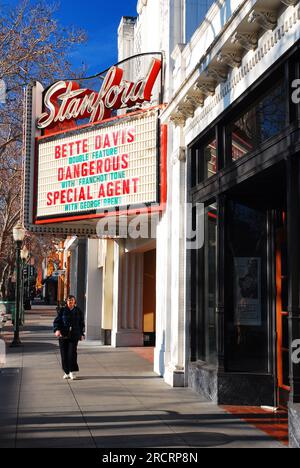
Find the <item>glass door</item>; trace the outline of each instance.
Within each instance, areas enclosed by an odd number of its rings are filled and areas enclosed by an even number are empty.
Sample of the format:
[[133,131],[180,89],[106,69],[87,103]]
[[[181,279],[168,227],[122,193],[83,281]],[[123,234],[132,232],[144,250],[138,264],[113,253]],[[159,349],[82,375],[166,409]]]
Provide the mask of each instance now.
[[269,328],[268,305],[268,286],[267,211],[263,208],[257,209],[252,206],[232,200],[227,205],[226,268],[225,288],[226,292],[226,371],[231,372],[238,372],[258,374],[268,374],[270,370],[269,359]]

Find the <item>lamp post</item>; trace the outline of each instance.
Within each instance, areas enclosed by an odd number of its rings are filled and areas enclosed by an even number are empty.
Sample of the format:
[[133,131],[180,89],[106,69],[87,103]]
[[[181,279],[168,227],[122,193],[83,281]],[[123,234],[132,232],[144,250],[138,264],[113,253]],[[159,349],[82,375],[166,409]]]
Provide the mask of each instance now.
[[[25,284],[24,271],[29,255],[29,251],[25,245],[21,251],[20,250],[21,264],[22,268],[21,269],[21,291],[20,304],[21,302],[20,309],[20,318],[22,317],[21,323],[23,324],[24,322],[24,290]],[[27,282],[28,280],[28,273],[27,275]]]
[[21,283],[21,272],[20,261],[21,253],[20,255],[22,245],[25,235],[25,230],[21,222],[18,222],[16,226],[13,229],[13,238],[16,244],[16,281],[15,304],[15,309],[14,332],[14,337],[13,341],[10,346],[12,347],[16,347],[21,345],[19,334],[20,305]]
[[26,302],[24,305],[24,310],[31,310],[30,290],[32,273],[31,254],[30,250],[29,250],[27,262],[27,280],[26,291],[24,297],[26,298]]

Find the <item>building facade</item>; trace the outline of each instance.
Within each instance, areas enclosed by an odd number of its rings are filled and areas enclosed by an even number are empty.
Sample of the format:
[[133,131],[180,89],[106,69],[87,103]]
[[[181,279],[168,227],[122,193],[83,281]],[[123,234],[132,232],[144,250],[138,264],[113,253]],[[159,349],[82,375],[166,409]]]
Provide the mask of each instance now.
[[164,210],[147,218],[143,226],[148,235],[124,237],[118,233],[98,239],[69,238],[65,246],[68,291],[78,297],[79,305],[86,310],[87,338],[120,347],[154,345],[154,371],[173,387],[190,386],[217,404],[283,407],[289,407],[291,446],[300,447],[299,419],[300,415],[300,365],[294,349],[300,339],[300,248],[298,244],[300,224],[300,135],[299,131],[300,111],[300,6],[298,0],[138,0],[136,18],[123,16],[118,31],[119,61],[135,55],[135,60],[127,63],[127,77],[144,76],[144,63],[139,54],[164,52],[163,87],[160,98],[164,105],[160,113],[160,122],[164,127],[164,146],[167,150],[166,166],[167,194]]
[[[154,370],[173,386],[183,386],[187,384],[187,366],[188,360],[187,345],[188,337],[186,329],[185,240],[185,230],[186,176],[183,161],[185,154],[180,135],[170,120],[166,118],[165,122],[168,126],[167,191],[167,199],[166,208],[157,221],[155,231],[155,239],[134,242],[128,241],[123,244],[123,253],[129,262],[130,255],[143,255],[142,270],[133,270],[144,280],[135,283],[135,294],[143,294],[137,303],[142,300],[144,313],[147,308],[153,309],[155,303],[147,305],[147,296],[152,298],[156,295],[155,319],[147,329],[144,321],[144,336],[147,331],[154,337],[149,342],[155,342]],[[174,53],[187,42],[204,19],[213,2],[209,1],[179,0],[164,0],[160,1],[140,0],[137,5],[138,18],[123,17],[118,32],[119,60],[145,52],[163,51],[164,57],[163,95],[161,100],[167,104],[172,101],[177,86],[181,84],[181,77],[174,74]],[[147,283],[144,279],[150,277],[147,273],[148,265],[152,265],[152,282]],[[127,280],[127,271],[122,286],[128,288],[132,296],[132,286]],[[150,262],[145,254],[153,258]],[[117,307],[124,302],[121,298]],[[156,267],[154,268],[154,255],[156,259]],[[123,343],[128,345],[128,337]]]
[[[169,122],[173,144],[168,155],[172,165],[169,174],[169,183],[173,188],[169,203],[173,219],[167,223],[173,239],[166,267],[170,269],[170,293],[173,324],[169,332],[178,336],[176,352],[183,355],[177,362],[171,352],[170,366],[183,366],[185,380],[193,388],[218,404],[284,407],[290,406],[290,445],[299,447],[299,422],[300,367],[293,351],[300,337],[298,235],[299,206],[299,58],[300,10],[298,1],[279,1],[219,2],[212,5],[205,19],[187,44],[178,44],[173,51],[173,95],[162,117],[162,122]],[[190,204],[192,208],[192,224],[202,239],[195,249],[187,242]],[[177,266],[181,276],[174,277]]]

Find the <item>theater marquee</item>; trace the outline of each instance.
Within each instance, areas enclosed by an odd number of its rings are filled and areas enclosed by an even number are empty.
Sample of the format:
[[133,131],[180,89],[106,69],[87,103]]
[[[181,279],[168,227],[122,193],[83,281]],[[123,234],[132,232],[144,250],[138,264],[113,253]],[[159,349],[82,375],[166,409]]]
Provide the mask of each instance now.
[[[166,198],[166,149],[167,133],[166,126],[160,126],[162,82],[159,78],[162,72],[162,54],[144,54],[129,59],[90,79],[76,81],[59,81],[44,91],[41,85],[37,83],[28,87],[26,104],[25,141],[24,149],[26,154],[24,212],[25,224],[28,230],[36,232],[85,235],[95,235],[97,222],[102,216],[121,215],[131,216],[138,210],[147,215],[164,209]],[[135,73],[137,65],[143,74],[134,81]]]
[[128,205],[132,208],[137,205],[159,203],[159,163],[159,155],[157,149],[158,110],[151,110],[135,117],[125,118],[107,125],[94,125],[84,129],[53,137],[43,137],[38,140],[37,201],[37,207],[36,218],[38,223],[44,220],[61,219],[97,214],[117,207],[125,210]]

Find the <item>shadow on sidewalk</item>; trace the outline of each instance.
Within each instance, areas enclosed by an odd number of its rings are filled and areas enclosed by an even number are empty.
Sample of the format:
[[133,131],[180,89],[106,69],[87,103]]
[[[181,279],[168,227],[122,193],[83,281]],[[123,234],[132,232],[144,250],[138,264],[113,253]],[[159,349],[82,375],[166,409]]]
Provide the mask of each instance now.
[[[270,438],[264,434],[242,432],[243,422],[237,417],[231,417],[227,415],[159,415],[126,415],[104,416],[85,413],[84,417],[78,413],[52,415],[48,413],[37,415],[30,414],[20,416],[19,425],[17,447],[79,447],[93,442],[99,448],[147,448],[154,447],[158,448],[209,447],[220,447],[236,442],[235,438],[217,430],[225,423],[242,428],[237,441],[242,444],[263,442],[270,443]],[[88,432],[92,434],[90,441],[86,436]]]
[[26,340],[21,338],[22,344],[20,347],[14,348],[10,348],[8,343],[7,351],[8,349],[8,354],[16,354],[22,352],[23,354],[30,353],[34,353],[38,354],[43,353],[56,351],[58,348],[56,344],[39,342],[35,342]]
[[[0,369],[0,422],[2,419],[1,414],[14,409],[17,410],[17,405],[16,394],[18,394],[19,389],[19,385],[21,374],[21,368],[16,368],[5,367]],[[0,424],[0,430],[2,427],[2,421]]]
[[155,380],[160,379],[160,377],[155,375],[153,376],[134,376],[130,375],[126,376],[122,375],[122,376],[115,375],[111,376],[107,375],[99,376],[94,376],[90,375],[92,376],[78,376],[76,380],[82,380],[80,381],[87,380],[116,380],[114,379],[121,380],[150,380],[148,379]]

